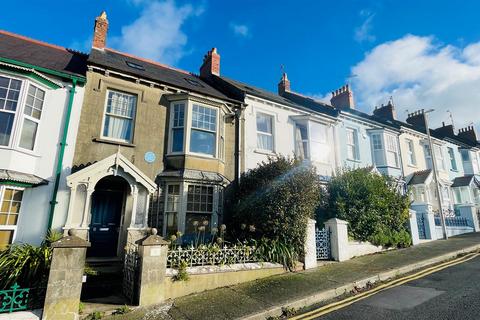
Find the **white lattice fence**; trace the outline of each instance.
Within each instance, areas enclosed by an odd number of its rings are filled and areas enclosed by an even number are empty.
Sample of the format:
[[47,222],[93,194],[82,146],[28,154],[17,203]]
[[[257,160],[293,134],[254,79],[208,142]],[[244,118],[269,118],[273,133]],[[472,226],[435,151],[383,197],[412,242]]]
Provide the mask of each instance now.
[[184,249],[180,248],[168,251],[167,260],[167,267],[178,267],[181,261],[185,262],[189,266],[219,265],[223,265],[252,262],[258,262],[254,256],[254,252],[255,248],[250,246],[236,246],[229,248],[213,248],[209,247],[203,248],[190,248]]

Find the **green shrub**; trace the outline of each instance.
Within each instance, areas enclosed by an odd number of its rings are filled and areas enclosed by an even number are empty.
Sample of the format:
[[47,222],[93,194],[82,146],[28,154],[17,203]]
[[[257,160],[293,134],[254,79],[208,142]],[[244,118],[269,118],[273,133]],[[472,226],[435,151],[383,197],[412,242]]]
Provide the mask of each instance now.
[[402,195],[399,191],[399,186],[393,178],[377,174],[366,168],[359,169],[346,169],[339,172],[332,179],[327,186],[328,199],[321,221],[333,217],[348,221],[349,236],[357,240],[368,241],[378,245],[404,247],[410,245],[411,241],[410,236],[406,228],[408,217],[409,200],[408,195]]
[[94,312],[89,314],[86,319],[89,320],[99,320],[103,318],[104,316],[104,312],[96,311]]
[[243,174],[234,196],[236,202],[232,209],[231,227],[235,229],[234,236],[240,240],[244,237],[258,239],[267,238],[283,244],[288,244],[295,253],[291,255],[295,257],[302,255],[308,218],[312,218],[320,200],[320,187],[315,168],[298,160],[281,156],[277,158],[271,158],[266,162],[262,162],[258,167]]
[[297,251],[292,244],[285,243],[278,239],[270,239],[264,237],[257,241],[253,241],[255,248],[254,256],[260,261],[265,262],[272,262],[281,264],[290,270],[295,270],[295,265],[299,258]]
[[5,289],[17,282],[21,287],[30,287],[45,286],[48,278],[52,252],[51,243],[58,240],[63,236],[59,233],[54,231],[49,231],[40,246],[34,246],[30,244],[14,244],[9,246],[6,250],[0,251],[0,274],[3,274],[0,278],[0,289]]
[[123,306],[118,308],[117,307],[113,313],[113,315],[117,315],[126,314],[132,311],[132,309],[131,309],[126,305]]
[[172,278],[173,281],[188,281],[189,279],[189,275],[187,271],[188,264],[184,261],[180,261],[180,262],[177,268],[177,274],[175,274]]

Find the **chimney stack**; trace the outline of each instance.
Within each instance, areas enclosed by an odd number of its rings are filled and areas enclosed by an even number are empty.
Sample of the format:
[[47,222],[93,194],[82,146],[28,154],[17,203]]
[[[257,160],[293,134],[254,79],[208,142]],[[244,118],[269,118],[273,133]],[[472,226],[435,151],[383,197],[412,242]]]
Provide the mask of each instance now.
[[376,107],[374,111],[373,112],[374,115],[381,118],[391,120],[396,120],[397,118],[395,107],[390,99],[386,106],[382,104],[382,106],[378,108]]
[[284,72],[280,81],[278,84],[278,93],[281,97],[286,92],[290,92],[290,82],[288,78],[286,73]]
[[220,56],[217,52],[217,48],[212,48],[204,57],[203,63],[201,67],[200,68],[200,76],[206,78],[207,78],[213,74],[219,76],[220,74]]
[[445,122],[442,122],[442,126],[433,130],[436,133],[442,136],[443,137],[455,137],[455,135],[453,125],[445,125]]
[[468,127],[459,129],[458,136],[458,137],[462,138],[467,141],[474,144],[475,146],[478,142],[476,132],[474,126],[466,126]]
[[108,28],[109,24],[107,19],[107,15],[105,11],[101,11],[103,12],[95,19],[94,31],[93,42],[92,47],[99,49],[104,49],[106,45],[106,41]]
[[344,86],[343,86],[339,89],[336,90],[332,92],[332,97],[330,100],[331,104],[336,108],[341,109],[355,109],[353,96],[353,92],[350,89],[349,85],[348,84]]
[[425,126],[425,116],[424,109],[422,109],[409,114],[408,115],[406,121],[409,124],[419,129],[426,129]]

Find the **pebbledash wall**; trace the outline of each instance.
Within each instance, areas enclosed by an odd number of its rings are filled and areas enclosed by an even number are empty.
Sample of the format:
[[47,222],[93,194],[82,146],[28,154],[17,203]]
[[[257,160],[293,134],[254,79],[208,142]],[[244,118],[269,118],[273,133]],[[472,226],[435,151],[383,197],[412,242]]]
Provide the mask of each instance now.
[[[67,107],[72,84],[68,82],[63,82],[58,78],[50,77],[60,84],[61,88],[56,89],[50,88],[39,82],[28,78],[0,71],[0,77],[12,77],[22,81],[22,88],[20,92],[20,99],[14,124],[10,145],[0,147],[0,169],[15,171],[19,173],[32,175],[45,180],[45,184],[33,187],[23,187],[20,183],[17,190],[24,190],[16,226],[0,226],[0,230],[14,230],[13,242],[40,244],[45,234],[49,219],[50,203],[55,181],[55,175],[60,146],[59,145],[63,135]],[[84,88],[77,85],[72,108],[71,116],[57,198],[57,202],[52,227],[57,230],[64,225],[68,204],[69,191],[66,186],[65,177],[69,174],[72,164],[78,125],[83,98]],[[45,91],[45,97],[33,151],[18,147],[20,137],[21,118],[18,113],[23,111],[29,83]]]

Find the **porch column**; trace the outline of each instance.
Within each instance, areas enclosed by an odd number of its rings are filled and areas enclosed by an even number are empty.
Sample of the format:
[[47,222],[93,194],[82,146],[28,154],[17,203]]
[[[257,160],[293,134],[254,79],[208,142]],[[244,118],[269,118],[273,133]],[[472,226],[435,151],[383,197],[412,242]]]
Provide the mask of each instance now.
[[69,205],[67,214],[66,227],[70,227],[72,219],[74,213],[75,201],[76,197],[77,185],[75,185],[70,187],[70,194]]
[[81,223],[82,228],[86,228],[88,225],[88,217],[90,213],[91,202],[91,198],[94,191],[95,191],[94,187],[90,186],[87,187],[85,203],[85,205],[82,220],[82,225]]
[[135,227],[136,217],[137,206],[138,200],[138,187],[135,185],[131,185],[131,187],[132,193],[131,191],[132,197],[132,206],[131,217],[130,228],[131,228]]
[[150,201],[151,194],[147,188],[146,202],[144,215],[143,224],[144,227],[148,227],[148,215],[149,211]]

